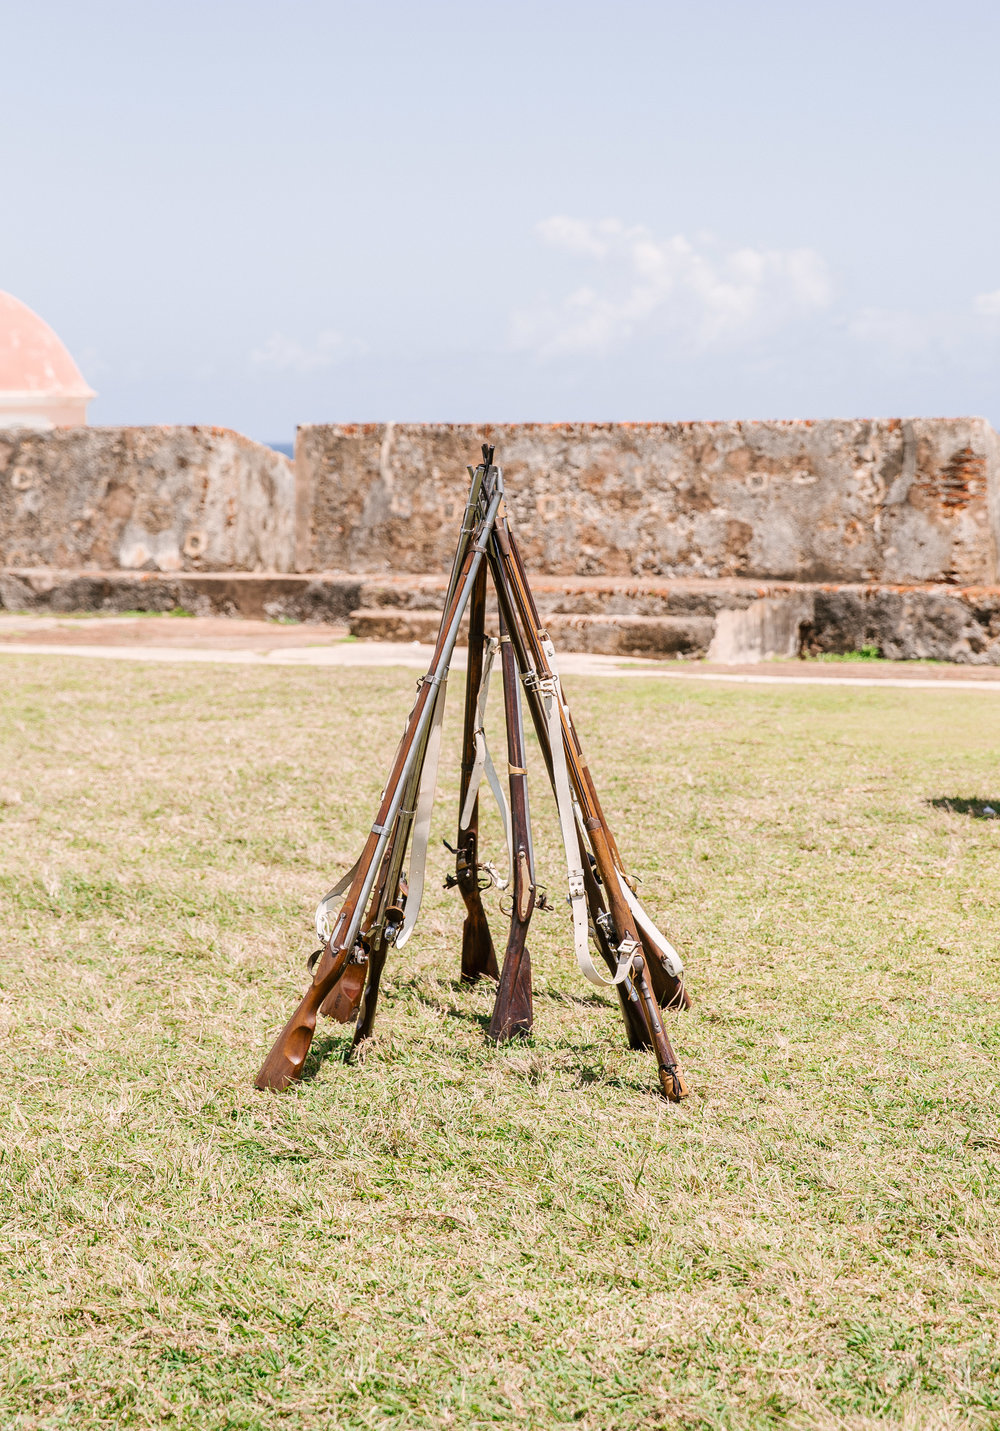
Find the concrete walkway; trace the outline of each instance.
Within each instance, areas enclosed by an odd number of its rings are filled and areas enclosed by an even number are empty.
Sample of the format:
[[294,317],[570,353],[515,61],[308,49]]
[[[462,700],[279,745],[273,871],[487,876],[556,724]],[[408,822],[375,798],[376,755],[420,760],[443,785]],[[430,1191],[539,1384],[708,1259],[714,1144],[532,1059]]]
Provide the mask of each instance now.
[[[346,627],[305,624],[285,624],[220,617],[200,618],[100,616],[72,617],[0,614],[0,654],[41,655],[126,660],[238,664],[244,665],[348,668],[398,666],[425,671],[429,665],[432,647],[420,643],[366,642],[349,639]],[[749,666],[723,667],[700,661],[658,661],[564,652],[559,657],[560,670],[566,674],[778,685],[798,684],[919,689],[982,690],[1000,692],[1000,668],[884,662],[771,661]],[[465,652],[459,648],[454,663],[456,670],[464,668]]]

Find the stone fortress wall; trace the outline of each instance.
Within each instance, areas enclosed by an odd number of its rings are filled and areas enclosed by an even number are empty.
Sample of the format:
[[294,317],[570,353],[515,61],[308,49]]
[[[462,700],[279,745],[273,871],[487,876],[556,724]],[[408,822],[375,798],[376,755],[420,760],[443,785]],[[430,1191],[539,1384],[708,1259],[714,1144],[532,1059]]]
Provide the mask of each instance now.
[[294,560],[294,470],[288,458],[227,429],[200,427],[98,428],[85,426],[48,431],[0,430],[0,567],[19,568],[154,570],[289,570]]
[[447,569],[453,542],[452,519],[462,511],[467,463],[476,461],[481,441],[495,442],[528,568],[549,574],[586,576],[743,577],[797,581],[951,582],[964,585],[996,582],[1000,526],[1000,438],[984,420],[918,420],[645,424],[308,426],[300,429],[296,453],[296,560],[299,570],[434,572]]
[[325,425],[300,427],[294,460],[219,428],[74,428],[45,433],[0,431],[0,604],[12,609],[196,609],[349,621],[356,634],[414,640],[432,635],[471,463],[484,439],[496,444],[514,520],[547,622],[565,647],[647,654],[710,654],[731,658],[877,645],[886,654],[1000,663],[1000,438],[981,418],[661,424]]

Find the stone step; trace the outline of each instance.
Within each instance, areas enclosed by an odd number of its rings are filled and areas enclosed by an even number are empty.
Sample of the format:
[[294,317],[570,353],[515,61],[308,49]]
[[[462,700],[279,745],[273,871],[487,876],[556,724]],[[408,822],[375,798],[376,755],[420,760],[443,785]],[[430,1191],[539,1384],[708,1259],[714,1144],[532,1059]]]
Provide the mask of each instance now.
[[[437,574],[391,576],[341,573],[181,572],[102,570],[61,571],[49,568],[0,569],[0,609],[71,611],[162,611],[183,607],[201,615],[239,615],[250,619],[285,618],[309,621],[344,621],[353,610],[441,611],[448,578]],[[571,577],[530,574],[531,587],[540,613],[603,616],[716,616],[720,610],[741,610],[760,599],[792,593],[803,588],[792,583],[703,578]]]
[[[890,659],[931,659],[1000,666],[1000,588],[934,584],[903,586],[884,584],[780,582],[730,578],[569,577],[529,575],[542,619],[564,649],[612,654],[711,656],[715,660],[737,663],[767,657],[874,649]],[[340,573],[62,571],[49,568],[0,568],[0,609],[18,612],[159,612],[181,609],[200,615],[340,624],[349,622],[355,634],[366,639],[425,640],[433,638],[447,585],[445,576]]]
[[[689,579],[554,576],[529,574],[531,589],[540,613],[606,616],[658,616],[673,615],[714,616],[721,609],[742,609],[757,599],[794,590],[794,584],[732,579],[693,578]],[[447,590],[446,577],[401,575],[394,577],[362,577],[359,605],[365,609],[441,610]]]
[[[563,614],[554,613],[545,615],[545,625],[557,647],[569,651],[651,657],[706,655],[715,631],[715,619],[708,616],[674,616]],[[434,642],[441,613],[431,610],[376,607],[358,609],[351,613],[349,623],[351,634],[360,639],[403,642],[407,641]]]
[[246,572],[165,573],[157,571],[61,571],[49,568],[0,569],[0,609],[15,611],[92,612],[163,612],[180,608],[201,616],[238,616],[250,619],[282,619],[342,624],[360,603],[362,577],[337,573],[314,574]]

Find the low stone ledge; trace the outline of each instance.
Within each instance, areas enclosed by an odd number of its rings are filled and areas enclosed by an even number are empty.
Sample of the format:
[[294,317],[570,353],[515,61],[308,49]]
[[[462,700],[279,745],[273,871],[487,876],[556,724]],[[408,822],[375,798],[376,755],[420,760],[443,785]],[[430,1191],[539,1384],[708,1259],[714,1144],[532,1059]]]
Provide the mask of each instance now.
[[820,587],[814,592],[812,618],[802,624],[801,654],[844,653],[872,648],[887,660],[930,659],[976,665],[1000,665],[1000,588],[956,588]]
[[73,572],[38,569],[0,569],[0,609],[15,611],[90,612],[162,612],[184,608],[198,615],[238,616],[250,619],[285,619],[320,622],[344,622],[360,602],[360,582],[357,577],[340,574],[237,573],[132,573],[115,570]]
[[[974,665],[1000,665],[1000,587],[986,586],[785,583],[733,580],[531,576],[532,585],[543,621],[563,649],[601,654],[703,655],[735,663],[785,656],[845,653],[871,648],[890,660],[931,659]],[[349,624],[358,638],[403,641],[433,641],[448,582],[444,576],[422,574],[374,578],[342,573],[134,573],[118,571],[61,571],[48,568],[0,568],[0,609],[30,612],[163,612],[182,608],[198,615]]]
[[602,615],[553,613],[545,618],[547,628],[557,646],[566,651],[613,655],[698,657],[706,655],[714,633],[715,621],[712,617],[692,615]]
[[[642,656],[700,656],[706,654],[715,628],[714,618],[699,616],[598,616],[586,614],[554,614],[545,618],[546,627],[558,648],[568,651],[598,654]],[[359,639],[432,643],[437,635],[440,611],[388,608],[354,610],[350,618],[350,632]],[[463,638],[467,623],[463,621]]]

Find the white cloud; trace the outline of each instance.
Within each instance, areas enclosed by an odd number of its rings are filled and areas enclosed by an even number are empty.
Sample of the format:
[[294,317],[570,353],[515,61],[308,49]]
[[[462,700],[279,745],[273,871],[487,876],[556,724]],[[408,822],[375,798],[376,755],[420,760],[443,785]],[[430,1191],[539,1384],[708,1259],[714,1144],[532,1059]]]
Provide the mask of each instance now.
[[606,353],[644,332],[668,330],[701,348],[731,344],[829,306],[832,286],[825,260],[812,249],[769,250],[726,248],[708,236],[695,241],[681,235],[659,240],[645,226],[627,226],[617,219],[593,221],[555,215],[537,226],[542,241],[597,268],[591,281],[574,289],[558,302],[513,315],[513,342],[542,356]]
[[857,310],[847,321],[846,330],[850,337],[867,346],[883,349],[894,356],[899,357],[921,353],[928,348],[932,335],[932,325],[928,319],[904,310],[885,309],[870,307]]
[[275,372],[288,371],[303,373],[330,366],[348,356],[353,349],[353,345],[341,334],[333,329],[320,332],[311,344],[304,344],[281,333],[274,333],[258,347],[254,348],[249,355],[251,365],[265,371]]
[[974,305],[977,312],[991,318],[1000,318],[1000,289],[990,292],[977,295],[974,300]]
[[592,257],[603,258],[608,253],[609,244],[620,234],[621,226],[617,220],[607,220],[598,222],[576,219],[566,216],[554,216],[537,224],[536,231],[548,244]]

